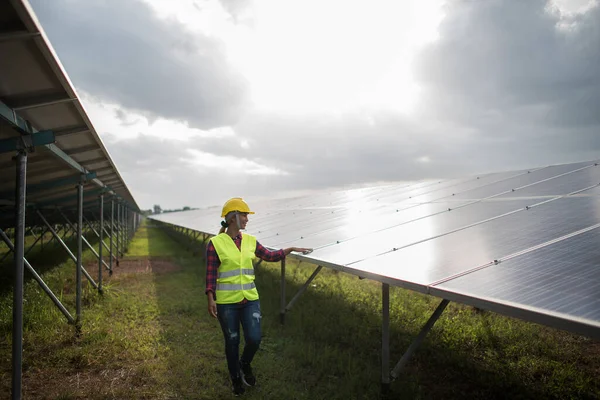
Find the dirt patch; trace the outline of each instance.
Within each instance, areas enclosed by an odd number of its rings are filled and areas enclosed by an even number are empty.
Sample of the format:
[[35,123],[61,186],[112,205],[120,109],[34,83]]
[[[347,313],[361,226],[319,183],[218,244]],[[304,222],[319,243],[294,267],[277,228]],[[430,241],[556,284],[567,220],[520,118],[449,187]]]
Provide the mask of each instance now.
[[147,392],[149,386],[153,385],[153,379],[139,365],[131,368],[96,370],[86,370],[74,371],[50,369],[40,369],[23,373],[23,392],[24,398],[35,399],[52,399],[56,398],[75,399],[109,399],[130,398],[132,390],[137,394],[132,398],[151,398]]
[[[113,274],[116,275],[132,273],[150,273],[161,274],[173,272],[181,270],[181,267],[168,259],[151,258],[145,257],[144,258],[134,259],[123,259],[119,261],[119,265],[113,264]],[[97,272],[97,265],[87,265],[86,268],[88,272],[95,271]]]

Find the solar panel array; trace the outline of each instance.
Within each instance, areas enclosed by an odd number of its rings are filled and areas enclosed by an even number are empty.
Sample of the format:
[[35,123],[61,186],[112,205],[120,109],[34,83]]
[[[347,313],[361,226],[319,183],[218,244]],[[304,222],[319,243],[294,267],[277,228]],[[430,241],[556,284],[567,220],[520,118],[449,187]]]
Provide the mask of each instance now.
[[[288,199],[276,199],[249,205],[257,214],[251,216],[247,229],[264,245],[274,248],[294,246],[314,248],[314,252],[302,259],[357,275],[470,304],[594,336],[600,336],[600,188],[600,168],[595,161],[544,167],[539,169],[497,173],[457,180],[427,181],[321,193]],[[154,216],[156,220],[214,235],[219,227],[220,207]]]

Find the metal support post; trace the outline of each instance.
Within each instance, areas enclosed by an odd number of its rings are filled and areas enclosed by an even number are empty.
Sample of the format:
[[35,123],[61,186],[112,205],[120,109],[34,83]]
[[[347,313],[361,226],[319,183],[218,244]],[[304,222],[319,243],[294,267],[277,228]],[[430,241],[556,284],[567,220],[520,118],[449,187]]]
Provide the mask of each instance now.
[[117,218],[116,241],[117,253],[118,257],[122,258],[122,236],[120,232],[121,226],[121,221],[120,217],[121,211],[121,206],[119,202],[117,202]]
[[[37,210],[37,213],[41,218],[44,223],[49,229],[53,236],[63,248],[67,253],[76,265],[77,263],[77,258],[71,251],[68,247],[62,240],[48,222],[40,211],[41,210]],[[85,269],[82,272],[93,286],[93,287],[97,289],[97,285],[93,278],[89,275]]]
[[280,323],[283,324],[285,323],[285,310],[286,302],[285,285],[286,287],[285,274],[286,262],[285,257],[281,262],[281,297],[280,306],[281,304],[280,311]]
[[[100,219],[99,223],[100,223],[99,247],[98,252],[99,256],[98,269],[98,289],[100,294],[103,294],[102,281],[103,274],[102,268],[103,262],[104,264],[103,257],[104,239],[103,236],[104,226],[103,222],[104,214],[104,197],[102,193],[99,197]],[[107,267],[110,272],[110,268],[108,265]]]
[[[84,216],[84,221],[97,238],[100,238],[100,234],[94,228],[91,224],[89,220]],[[99,222],[100,226],[102,226],[102,228],[104,235],[109,236],[109,240],[110,239],[110,235],[104,226],[104,220],[101,221],[103,222]],[[106,250],[110,252],[110,248],[109,247],[105,242],[101,241],[101,243]],[[111,270],[109,267],[109,271]]]
[[[109,266],[110,264],[110,270],[112,271],[113,249],[114,245],[113,241],[114,235],[114,198],[111,198],[111,208],[110,217],[111,221],[110,226],[111,231],[110,232],[110,261]],[[117,252],[116,259],[116,263],[117,267],[119,265],[118,254]]]
[[15,229],[14,233],[16,246],[13,251],[14,255],[15,276],[13,294],[13,320],[12,343],[12,400],[20,400],[22,395],[22,358],[23,336],[23,295],[24,273],[24,254],[26,199],[26,178],[27,156],[26,151],[19,151],[16,157],[16,175],[15,204],[16,208],[15,215]]
[[82,287],[81,283],[82,273],[82,243],[83,245],[82,236],[82,224],[83,202],[83,184],[79,183],[77,186],[77,258],[76,265],[77,263],[76,272],[76,325],[79,326],[81,322],[81,303]]
[[126,252],[128,247],[127,224],[127,210],[125,206],[126,205],[122,205],[122,216],[121,214],[122,222],[122,235],[123,241],[122,250],[122,254],[123,256]]
[[295,303],[300,297],[307,289],[310,284],[314,279],[323,267],[319,265],[314,271],[308,279],[294,296],[292,299],[284,309],[284,313],[291,310],[291,309]]
[[126,232],[127,242],[126,251],[127,251],[131,237],[130,220],[130,212],[128,208],[125,208],[126,216]]
[[381,393],[386,395],[389,391],[390,385],[390,378],[389,367],[390,363],[389,344],[389,284],[382,283],[382,366],[381,375],[382,379],[381,386]]
[[424,339],[427,334],[432,328],[448,304],[450,300],[444,299],[440,303],[432,315],[427,322],[423,327],[417,337],[412,343],[404,354],[401,359],[396,365],[391,373],[391,378],[396,379],[400,372],[407,363]]

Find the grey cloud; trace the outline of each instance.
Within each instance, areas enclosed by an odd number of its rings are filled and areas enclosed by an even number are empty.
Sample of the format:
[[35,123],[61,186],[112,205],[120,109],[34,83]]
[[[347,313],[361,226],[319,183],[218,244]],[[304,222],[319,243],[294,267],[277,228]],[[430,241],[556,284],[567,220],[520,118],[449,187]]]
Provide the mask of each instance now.
[[241,1],[239,0],[219,0],[222,6],[231,16],[235,23],[239,24],[242,23],[247,25],[252,26],[254,22],[253,17],[253,12],[254,1],[250,0]]
[[427,96],[427,103],[443,118],[456,118],[477,123],[495,110],[506,120],[531,121],[546,126],[561,125],[576,128],[580,125],[600,125],[600,70],[597,66],[600,59],[600,7],[596,6],[585,14],[574,17],[572,30],[558,30],[559,14],[548,9],[546,1],[535,0],[523,2],[503,1],[474,2],[458,1],[448,4],[446,19],[440,25],[440,40],[430,46],[421,54],[415,70]]
[[74,4],[68,0],[45,1],[32,0],[33,6],[67,70],[77,86],[108,102],[114,102],[153,118],[160,117],[189,121],[192,126],[204,129],[235,123],[240,117],[245,104],[246,94],[246,84],[242,78],[228,63],[223,46],[217,39],[190,34],[178,21],[158,19],[149,6],[139,0],[121,1],[91,0]]
[[[185,206],[204,206],[221,204],[228,198],[237,196],[250,197],[260,197],[272,192],[272,179],[268,177],[250,177],[240,172],[223,174],[221,169],[211,169],[195,166],[190,161],[190,157],[184,150],[189,147],[188,143],[144,135],[140,135],[136,138],[116,141],[115,136],[107,135],[106,145],[114,161],[141,208],[147,209],[158,203],[164,208],[173,209]],[[144,149],[143,156],[140,155],[140,148]],[[225,163],[222,168],[229,168]],[[218,217],[215,224],[218,225]]]
[[[99,46],[100,40],[77,42],[70,36],[75,22],[68,22],[65,34],[55,27],[56,45],[75,66],[69,70],[78,85],[93,85],[93,95],[112,96],[124,106],[147,110],[178,119],[197,118],[194,126],[232,125],[237,135],[226,137],[195,137],[188,142],[177,142],[141,135],[135,139],[116,142],[107,139],[107,145],[126,181],[145,209],[159,200],[163,208],[220,204],[229,196],[262,197],[296,190],[321,188],[379,181],[454,177],[464,175],[600,158],[600,44],[600,6],[569,20],[573,28],[568,31],[557,31],[558,15],[546,11],[546,2],[540,0],[522,1],[456,1],[449,3],[440,28],[440,39],[426,47],[417,57],[415,73],[422,89],[421,103],[415,114],[407,116],[359,111],[345,115],[329,116],[322,114],[296,116],[250,112],[237,121],[233,117],[244,102],[215,101],[209,109],[195,114],[187,99],[202,92],[213,95],[210,85],[221,85],[227,78],[217,68],[220,63],[218,43],[208,40],[191,43],[186,33],[175,24],[183,41],[177,49],[165,48],[165,41],[175,40],[162,24],[147,13],[145,18],[160,28],[160,33],[147,36],[158,40],[157,63],[148,70],[140,68],[118,72],[112,64],[105,70],[94,63],[97,55],[92,54],[90,60],[79,60],[82,46]],[[268,167],[285,171],[287,175],[247,175],[242,172],[223,173],[224,169],[195,168],[186,158],[185,149],[196,149],[207,153],[248,159]],[[173,70],[166,55],[192,53],[191,61],[199,60],[198,50],[217,55],[214,66],[202,66],[210,80],[204,83],[189,80],[189,63],[182,64],[174,87],[167,87]],[[127,79],[160,86],[138,90]],[[118,19],[110,24],[113,28],[133,25]],[[159,99],[149,99],[156,90],[160,93]],[[105,44],[119,38],[111,34]],[[102,76],[97,83],[88,76]],[[98,18],[108,18],[108,13],[99,13]],[[193,82],[183,89],[180,82]],[[128,120],[122,113],[120,118],[125,124]],[[86,26],[85,20],[76,24]]]

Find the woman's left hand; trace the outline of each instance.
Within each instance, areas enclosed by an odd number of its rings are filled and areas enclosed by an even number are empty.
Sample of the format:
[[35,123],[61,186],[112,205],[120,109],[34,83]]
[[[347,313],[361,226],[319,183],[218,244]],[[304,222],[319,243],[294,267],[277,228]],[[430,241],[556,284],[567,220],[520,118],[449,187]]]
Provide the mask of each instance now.
[[307,254],[311,253],[314,250],[311,248],[302,248],[294,247],[292,251],[299,252],[306,255]]

